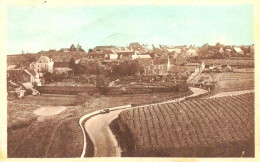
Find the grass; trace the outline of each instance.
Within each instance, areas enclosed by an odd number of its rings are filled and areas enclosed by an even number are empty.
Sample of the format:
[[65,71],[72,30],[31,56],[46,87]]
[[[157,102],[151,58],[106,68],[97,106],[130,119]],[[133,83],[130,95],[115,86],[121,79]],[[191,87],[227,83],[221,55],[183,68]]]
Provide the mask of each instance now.
[[[88,106],[84,108],[82,105],[74,105],[78,102],[76,96],[71,95],[52,95],[32,96],[28,96],[23,99],[18,99],[8,100],[8,157],[14,158],[15,157],[80,157],[83,146],[83,135],[78,123],[79,119],[86,114],[104,108],[125,105],[134,103],[135,104],[144,104],[172,99],[185,95],[192,94],[189,90],[188,92],[182,92],[159,94],[147,94],[133,95],[111,96],[87,97],[88,102]],[[59,114],[51,116],[38,116],[32,113],[33,111],[43,106],[65,106],[68,108]]]

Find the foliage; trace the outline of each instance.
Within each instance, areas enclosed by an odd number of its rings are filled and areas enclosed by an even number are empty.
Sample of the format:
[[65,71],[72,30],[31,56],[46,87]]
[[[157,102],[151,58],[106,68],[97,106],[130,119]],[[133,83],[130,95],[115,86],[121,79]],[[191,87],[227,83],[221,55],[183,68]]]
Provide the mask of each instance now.
[[74,74],[78,75],[83,74],[87,73],[86,72],[86,68],[84,66],[76,64],[74,70]]
[[97,78],[97,82],[96,87],[100,89],[99,90],[102,92],[100,93],[106,93],[108,90],[109,81],[107,77],[106,79],[106,77],[102,75],[98,75]]
[[87,60],[83,66],[84,66],[86,70],[86,74],[89,75],[100,75],[103,69],[103,67],[101,65],[99,60],[95,60],[95,59],[93,60]]
[[47,84],[52,82],[53,78],[52,80],[52,73],[48,72],[46,72],[46,74],[45,72],[43,76],[45,79],[45,83],[47,83]]
[[73,57],[72,57],[69,64],[69,66],[73,71],[75,68],[75,61]]
[[102,75],[98,75],[97,78],[97,82],[96,86],[99,87],[107,87],[109,83],[109,81],[106,77]]
[[119,77],[128,76],[135,76],[136,74],[136,73],[140,72],[141,68],[142,69],[140,65],[139,65],[137,61],[126,61],[122,62],[118,65],[113,65],[112,67],[112,71],[111,75],[116,76],[121,76]]

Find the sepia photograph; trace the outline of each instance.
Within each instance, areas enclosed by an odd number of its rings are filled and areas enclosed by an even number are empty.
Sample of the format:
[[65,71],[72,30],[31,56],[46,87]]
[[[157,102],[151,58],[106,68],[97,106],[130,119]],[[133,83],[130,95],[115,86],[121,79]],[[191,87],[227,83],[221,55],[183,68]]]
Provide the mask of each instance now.
[[237,158],[255,158],[255,76],[254,6],[250,4],[200,5],[187,5],[183,4],[167,5],[81,5],[48,7],[44,6],[49,1],[42,1],[42,6],[27,6],[9,5],[6,16],[7,28],[6,79],[7,105],[7,158],[80,158],[103,157],[148,157]]

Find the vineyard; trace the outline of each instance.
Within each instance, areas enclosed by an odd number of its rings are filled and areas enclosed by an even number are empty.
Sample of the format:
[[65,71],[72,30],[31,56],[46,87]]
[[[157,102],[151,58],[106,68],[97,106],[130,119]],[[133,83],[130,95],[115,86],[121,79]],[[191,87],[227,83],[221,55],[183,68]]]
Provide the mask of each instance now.
[[254,89],[254,73],[221,73],[217,74],[214,74],[213,77],[217,82],[216,88],[220,91],[228,91],[245,90]]
[[129,143],[133,144],[132,148],[128,148],[128,150],[132,156],[148,156],[189,157],[238,157],[243,156],[254,157],[254,93],[250,93],[229,97],[223,97],[211,99],[192,100],[179,103],[171,103],[140,107],[125,111],[119,114],[119,123],[121,131],[127,136],[131,137]]
[[224,73],[219,77],[219,81],[232,80],[238,80],[245,79],[249,79],[253,80],[254,78],[254,73]]
[[246,67],[254,67],[254,59],[204,59],[203,62],[204,60],[205,64],[210,65],[222,65],[227,64],[231,66]]

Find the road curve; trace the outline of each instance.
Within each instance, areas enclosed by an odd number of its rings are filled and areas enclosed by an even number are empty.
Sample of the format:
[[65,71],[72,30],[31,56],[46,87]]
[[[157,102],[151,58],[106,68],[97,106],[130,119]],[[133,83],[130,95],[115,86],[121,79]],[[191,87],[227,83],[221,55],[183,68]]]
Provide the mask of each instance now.
[[[81,117],[79,121],[79,124],[81,128],[83,135],[83,143],[84,141],[81,155],[81,158],[84,158],[86,153],[87,142],[85,130],[83,126],[83,122],[88,119],[98,114],[100,114],[100,109],[99,111],[95,111],[87,114]],[[131,107],[131,105],[122,105],[124,106],[119,106],[111,108],[108,109],[112,110],[123,109]]]
[[[119,113],[127,109],[132,108],[130,107],[126,107],[122,106],[121,108],[117,107],[113,108],[110,108],[110,112],[105,114],[99,114],[92,117],[88,119],[85,123],[84,127],[94,145],[94,157],[116,157],[121,156],[121,151],[119,146],[118,148],[118,144],[112,132],[109,127],[109,125],[113,120],[117,118]],[[191,87],[190,90],[194,93],[188,97],[192,97],[206,93],[208,91],[198,88]],[[167,101],[161,103],[174,102],[186,99],[183,97],[181,98]]]
[[125,110],[123,109],[119,110],[116,110],[106,114],[101,114],[89,119],[85,124],[85,129],[93,143],[94,147],[94,157],[109,157],[113,156],[116,157],[120,157],[121,155],[121,151],[115,138],[112,132],[109,127],[109,125],[113,120],[117,118],[119,113]]

